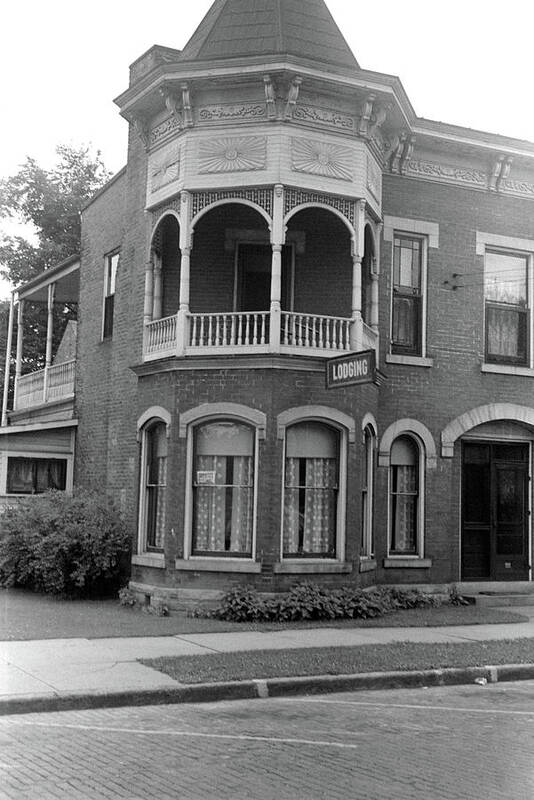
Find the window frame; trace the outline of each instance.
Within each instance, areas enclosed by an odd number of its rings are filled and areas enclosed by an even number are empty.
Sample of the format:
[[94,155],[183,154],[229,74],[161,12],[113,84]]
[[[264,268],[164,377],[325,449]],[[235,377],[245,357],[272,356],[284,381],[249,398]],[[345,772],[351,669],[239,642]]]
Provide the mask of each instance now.
[[102,313],[102,341],[106,341],[112,339],[113,335],[115,311],[115,300],[117,281],[120,264],[120,248],[112,251],[104,256],[104,283]]
[[[165,550],[165,529],[163,535],[163,542],[161,547],[152,546],[148,544],[148,530],[147,526],[148,500],[148,435],[159,424],[164,425],[167,444],[166,482],[163,487],[167,490],[169,483],[168,477],[169,459],[168,447],[169,443],[169,421],[159,416],[152,416],[144,421],[139,428],[139,435],[141,444],[140,453],[139,486],[138,515],[138,532],[137,555],[146,555],[150,557],[163,559]],[[167,491],[165,491],[164,501],[165,515],[167,511]]]
[[[413,358],[426,358],[426,328],[427,306],[427,274],[428,252],[428,239],[427,235],[402,230],[394,229],[392,237],[391,286],[390,317],[390,351],[393,356]],[[395,251],[397,238],[419,243],[419,260],[420,284],[418,293],[398,292],[397,297],[417,298],[416,328],[415,333],[416,342],[414,347],[408,347],[398,344],[394,341],[396,285],[395,280]]]
[[364,456],[362,474],[361,507],[361,543],[360,558],[371,559],[375,557],[374,514],[376,468],[377,464],[376,453],[377,439],[376,432],[371,424],[367,424],[363,431],[363,438]]
[[38,494],[8,493],[7,489],[8,483],[8,458],[19,458],[42,459],[46,460],[55,459],[66,460],[65,494],[71,494],[73,489],[74,456],[72,452],[46,452],[35,450],[31,450],[7,449],[0,456],[0,485],[3,489],[2,494],[7,497],[30,497],[39,496]]
[[[496,368],[532,368],[534,355],[534,328],[532,316],[533,312],[533,279],[534,253],[521,249],[517,249],[486,244],[484,248],[483,293],[484,306],[483,317],[483,330],[484,364]],[[526,303],[522,312],[520,304],[508,304],[490,300],[486,296],[487,254],[507,256],[524,259],[525,263],[525,277]],[[496,354],[490,355],[488,348],[488,308],[498,308],[515,310],[524,316],[524,326],[525,332],[524,337],[525,357],[503,356]]]
[[[186,466],[184,538],[184,560],[201,564],[207,561],[231,566],[232,562],[238,564],[247,564],[256,561],[257,533],[258,484],[259,454],[259,445],[260,439],[264,438],[264,428],[257,418],[238,416],[230,412],[232,411],[203,415],[192,414],[187,424],[187,443]],[[229,551],[224,554],[218,551],[206,552],[201,554],[193,553],[194,500],[193,481],[195,458],[195,438],[196,432],[201,426],[220,421],[230,422],[250,427],[253,436],[252,477],[253,481],[252,510],[251,555],[242,555],[236,552]],[[182,417],[188,416],[184,413]]]
[[392,512],[393,506],[392,500],[393,496],[393,470],[396,466],[389,463],[388,474],[388,525],[387,558],[393,560],[401,562],[405,560],[424,559],[424,549],[425,493],[425,469],[426,463],[424,443],[409,430],[398,432],[391,442],[390,452],[397,441],[402,438],[409,439],[415,448],[416,452],[417,486],[416,531],[416,544],[414,552],[401,552],[393,549],[393,516]]
[[[310,408],[310,413],[286,412],[280,416],[284,418],[282,428],[279,421],[279,429],[278,438],[283,439],[281,475],[280,542],[280,560],[282,564],[316,564],[343,563],[345,559],[346,539],[347,486],[348,450],[349,437],[354,442],[354,430],[351,423],[350,428],[339,422],[335,417],[346,417],[339,412],[335,414],[326,416],[314,414]],[[294,426],[305,422],[316,422],[335,431],[338,437],[337,494],[335,545],[335,556],[284,556],[284,520],[285,502],[287,431]]]

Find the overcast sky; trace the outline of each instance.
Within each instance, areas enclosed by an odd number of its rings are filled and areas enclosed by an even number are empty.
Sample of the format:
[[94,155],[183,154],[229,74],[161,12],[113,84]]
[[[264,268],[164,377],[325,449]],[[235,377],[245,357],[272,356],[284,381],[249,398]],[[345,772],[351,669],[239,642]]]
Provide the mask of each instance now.
[[[89,3],[70,0],[17,0],[5,4],[0,31],[0,74],[2,78],[2,131],[0,135],[0,176],[12,175],[29,154],[46,167],[54,162],[54,148],[58,143],[91,144],[102,151],[105,163],[115,173],[125,164],[127,127],[112,100],[128,87],[128,66],[154,43],[182,49],[209,7],[212,0],[154,0],[93,0]],[[440,0],[382,0],[376,4],[360,0],[327,0],[327,4],[362,67],[399,76],[418,116],[534,141],[532,42],[534,6],[531,0]]]

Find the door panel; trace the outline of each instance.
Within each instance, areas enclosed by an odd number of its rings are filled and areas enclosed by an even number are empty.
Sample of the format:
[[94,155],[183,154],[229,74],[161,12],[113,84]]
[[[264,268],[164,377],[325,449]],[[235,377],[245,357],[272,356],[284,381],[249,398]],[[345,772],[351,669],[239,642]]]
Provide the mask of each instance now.
[[529,528],[528,511],[528,469],[529,445],[523,444],[472,443],[463,444],[462,493],[462,580],[525,580],[529,578],[528,551],[528,532]]

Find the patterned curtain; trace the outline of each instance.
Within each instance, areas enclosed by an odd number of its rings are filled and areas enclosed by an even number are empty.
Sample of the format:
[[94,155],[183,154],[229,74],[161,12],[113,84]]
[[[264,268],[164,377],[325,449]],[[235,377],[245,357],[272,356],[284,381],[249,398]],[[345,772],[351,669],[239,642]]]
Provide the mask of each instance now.
[[197,471],[211,471],[215,473],[214,485],[204,485],[195,487],[195,513],[194,550],[201,551],[225,551],[225,526],[226,516],[225,509],[226,489],[224,485],[226,478],[226,456],[199,456],[197,458]]
[[522,355],[520,328],[521,315],[514,309],[509,310],[500,308],[498,309],[487,306],[487,339],[488,353],[495,356],[512,357],[518,358]]
[[[291,555],[302,554],[333,555],[335,551],[337,477],[337,460],[329,458],[308,458],[304,459],[288,457],[286,461],[286,473],[284,499],[284,519],[283,542],[284,554]],[[305,486],[299,486],[299,473],[301,460],[305,461]]]
[[234,486],[232,490],[232,506],[230,548],[233,552],[251,552],[252,546],[252,511],[253,507],[252,476],[252,458],[248,456],[234,456],[233,474]]
[[393,466],[394,473],[393,480],[393,535],[392,550],[397,553],[416,553],[417,543],[417,470],[415,465]]

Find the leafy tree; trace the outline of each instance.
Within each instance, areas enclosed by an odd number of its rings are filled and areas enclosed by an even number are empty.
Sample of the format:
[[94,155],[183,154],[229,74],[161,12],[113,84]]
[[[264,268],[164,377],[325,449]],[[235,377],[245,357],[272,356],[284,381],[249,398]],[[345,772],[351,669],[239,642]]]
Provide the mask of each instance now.
[[92,196],[111,176],[102,161],[99,151],[93,156],[88,148],[59,145],[56,149],[58,160],[55,166],[50,169],[43,168],[33,158],[28,157],[17,173],[10,177],[0,180],[0,220],[9,218],[33,226],[35,230],[36,244],[21,236],[3,235],[0,240],[0,256],[1,274],[16,285],[29,280],[40,272],[79,252],[81,231],[80,211]]
[[[16,286],[28,281],[43,271],[56,265],[69,256],[79,253],[81,240],[81,210],[95,193],[111,177],[111,173],[105,168],[99,150],[93,155],[86,146],[59,145],[56,149],[57,163],[50,169],[45,169],[29,156],[15,175],[0,180],[0,222],[10,219],[33,228],[34,236],[9,235],[0,233],[0,274]],[[22,368],[23,373],[42,368],[44,364],[47,318],[46,307],[41,303],[26,302],[24,317],[24,356]],[[54,350],[58,345],[68,320],[76,317],[76,306],[57,304],[54,311]],[[4,350],[0,354],[0,368],[4,360]],[[0,386],[3,381],[3,368],[0,375]]]

